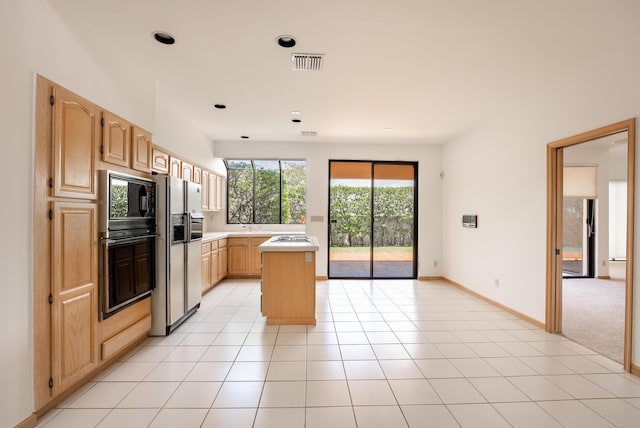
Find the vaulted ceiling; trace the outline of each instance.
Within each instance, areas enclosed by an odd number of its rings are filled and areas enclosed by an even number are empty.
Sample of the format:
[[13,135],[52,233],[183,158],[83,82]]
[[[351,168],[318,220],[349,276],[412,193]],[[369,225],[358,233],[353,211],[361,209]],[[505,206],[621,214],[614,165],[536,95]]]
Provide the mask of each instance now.
[[[245,135],[256,141],[431,143],[445,143],[489,118],[527,102],[552,99],[566,85],[580,85],[591,80],[601,68],[593,65],[606,60],[606,51],[624,49],[627,14],[616,9],[621,3],[638,10],[630,1],[566,0],[224,0],[49,0],[53,7],[90,38],[103,37],[157,83],[157,90],[214,140],[234,141]],[[320,71],[292,71],[292,53],[324,54]],[[174,45],[161,45],[152,38],[153,31],[166,31],[177,39]],[[281,35],[292,35],[297,43],[293,48],[281,48],[275,41]],[[215,109],[214,104],[226,104],[226,109]]]

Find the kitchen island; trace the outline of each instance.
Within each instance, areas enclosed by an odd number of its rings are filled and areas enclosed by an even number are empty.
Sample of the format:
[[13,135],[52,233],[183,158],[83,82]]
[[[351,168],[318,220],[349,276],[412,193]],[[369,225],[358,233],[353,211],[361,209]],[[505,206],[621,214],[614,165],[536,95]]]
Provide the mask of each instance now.
[[319,246],[317,238],[305,235],[288,235],[283,236],[275,236],[259,246],[262,264],[261,299],[261,313],[267,317],[267,324],[312,325],[316,324],[315,291],[315,259]]

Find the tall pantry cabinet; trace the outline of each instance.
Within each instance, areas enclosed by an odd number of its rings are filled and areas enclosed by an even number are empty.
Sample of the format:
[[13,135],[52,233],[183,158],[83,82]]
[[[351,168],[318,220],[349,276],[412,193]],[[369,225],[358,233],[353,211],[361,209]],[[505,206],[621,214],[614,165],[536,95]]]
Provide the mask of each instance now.
[[97,206],[96,159],[101,127],[99,112],[96,105],[38,76],[36,108],[37,112],[36,131],[34,201],[34,373],[35,407],[39,407],[91,373],[99,363],[99,344],[97,340],[98,317],[97,226]]

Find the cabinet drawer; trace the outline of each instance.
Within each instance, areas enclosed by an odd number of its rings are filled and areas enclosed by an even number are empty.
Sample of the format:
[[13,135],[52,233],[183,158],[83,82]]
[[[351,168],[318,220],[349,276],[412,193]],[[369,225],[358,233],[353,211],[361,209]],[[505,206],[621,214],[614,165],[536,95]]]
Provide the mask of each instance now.
[[205,254],[211,251],[211,243],[209,242],[207,242],[202,244],[202,254]]
[[233,238],[229,238],[228,245],[229,246],[249,246],[250,242],[250,238],[248,237],[231,237]]
[[218,248],[221,249],[228,246],[228,242],[227,238],[222,238],[217,241],[218,243]]
[[211,243],[210,241],[211,251],[217,251],[218,249],[218,241],[212,241]]

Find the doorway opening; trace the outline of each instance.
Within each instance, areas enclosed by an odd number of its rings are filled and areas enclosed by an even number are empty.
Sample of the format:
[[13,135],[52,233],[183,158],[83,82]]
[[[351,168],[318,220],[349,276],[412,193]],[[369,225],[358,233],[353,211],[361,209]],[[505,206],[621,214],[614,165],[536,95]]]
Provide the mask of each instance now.
[[357,161],[329,160],[329,213],[328,236],[329,247],[328,274],[329,278],[388,279],[415,279],[417,275],[417,162]]
[[[633,290],[634,194],[635,158],[635,118],[547,144],[548,187],[547,236],[547,283],[546,328],[549,332],[560,333],[597,352],[623,364],[625,371],[631,371]],[[624,195],[620,191],[623,187],[615,183],[624,181]]]

